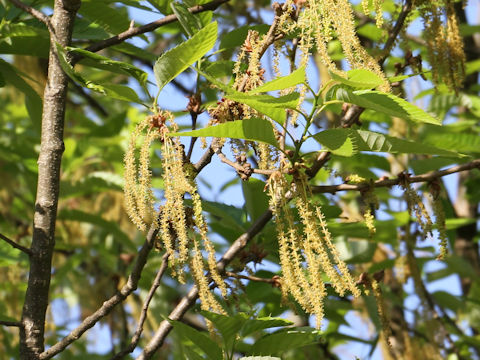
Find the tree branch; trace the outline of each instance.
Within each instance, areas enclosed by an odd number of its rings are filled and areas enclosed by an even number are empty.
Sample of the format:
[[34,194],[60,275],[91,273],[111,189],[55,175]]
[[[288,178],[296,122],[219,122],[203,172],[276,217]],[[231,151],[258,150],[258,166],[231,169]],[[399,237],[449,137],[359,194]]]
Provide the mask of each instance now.
[[64,149],[63,138],[65,109],[68,85],[68,77],[63,71],[56,55],[56,42],[63,46],[68,46],[70,42],[76,13],[80,6],[80,0],[55,0],[51,24],[54,31],[50,39],[50,47],[48,75],[43,101],[41,140],[40,152],[38,160],[38,179],[35,206],[33,237],[31,248],[29,277],[22,314],[20,337],[20,359],[38,359],[38,355],[44,350],[44,340],[45,316],[48,304],[52,257],[55,240],[55,226],[59,193],[61,160]]
[[400,176],[394,179],[381,179],[371,183],[349,184],[327,185],[311,186],[312,191],[315,193],[335,193],[341,191],[363,191],[367,190],[371,187],[390,187],[401,184],[404,180],[410,183],[427,182],[432,181],[438,178],[460,172],[471,170],[476,168],[480,170],[480,159],[476,159],[468,163],[451,167],[447,169],[435,171],[415,176]]
[[121,359],[126,355],[134,351],[140,339],[140,337],[143,331],[143,327],[147,316],[147,312],[151,301],[156,291],[161,284],[161,280],[167,268],[168,264],[168,255],[166,252],[162,258],[162,262],[152,285],[144,301],[139,321],[138,322],[136,330],[128,347],[114,355],[111,360]]
[[38,359],[43,360],[49,359],[64,350],[69,345],[80,338],[84,332],[92,327],[101,319],[109,314],[115,306],[122,302],[136,289],[149,254],[153,247],[158,231],[153,225],[147,235],[145,242],[140,250],[132,271],[125,285],[114,295],[109,299],[103,303],[101,307],[91,315],[84,319],[80,325],[64,338],[44,352],[39,355]]
[[394,27],[390,33],[388,38],[383,49],[383,55],[379,62],[380,66],[384,63],[388,56],[400,32],[403,27],[408,16],[412,9],[413,3],[412,5],[412,0],[406,0],[405,4],[403,5],[402,10],[398,17]]
[[241,279],[258,282],[268,283],[272,285],[277,287],[280,286],[279,277],[266,278],[262,278],[250,275],[243,275],[232,272],[225,272],[225,276],[232,277],[237,279]]
[[0,324],[1,326],[16,327],[22,327],[22,323],[21,322],[13,321],[0,320]]
[[15,248],[21,251],[30,256],[32,254],[31,250],[17,243],[4,235],[0,233],[0,238],[6,242],[14,248]]
[[35,9],[32,7],[23,3],[19,0],[9,0],[13,5],[26,12],[33,16],[36,19],[45,24],[51,36],[54,38],[56,37],[56,33],[54,28],[51,22],[49,17],[40,11]]
[[[125,31],[115,36],[98,42],[87,47],[86,50],[93,52],[96,52],[115,45],[119,44],[128,39],[154,30],[160,27],[174,22],[178,20],[176,14],[164,16],[163,18],[139,27],[132,27]],[[189,8],[190,13],[195,14],[207,11],[212,11],[216,9],[221,5],[229,1],[230,0],[215,0],[202,5],[199,5]]]

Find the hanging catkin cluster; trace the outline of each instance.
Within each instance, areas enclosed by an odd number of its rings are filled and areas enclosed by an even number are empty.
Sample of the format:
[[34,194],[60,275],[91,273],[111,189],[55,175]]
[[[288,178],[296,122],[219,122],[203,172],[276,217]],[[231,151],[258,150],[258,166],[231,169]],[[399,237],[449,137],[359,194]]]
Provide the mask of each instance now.
[[445,84],[451,89],[456,90],[461,87],[465,76],[465,63],[466,59],[464,51],[462,38],[460,34],[458,20],[455,12],[453,0],[417,0],[416,4],[423,19],[424,23],[424,36],[426,41],[428,57],[432,70],[433,80],[435,84]]
[[[379,64],[365,49],[361,44],[356,32],[356,26],[352,8],[349,0],[307,0],[302,2],[286,0],[292,7],[295,2],[299,6],[303,6],[303,11],[301,11],[296,22],[285,21],[283,25],[285,32],[299,31],[299,49],[303,52],[302,61],[302,65],[308,62],[309,52],[315,47],[323,62],[330,71],[337,72],[341,72],[331,58],[328,52],[328,45],[335,37],[340,41],[346,59],[354,70],[360,68],[372,71],[385,80],[380,90],[388,91],[390,86]],[[381,23],[380,1],[376,0],[374,2],[377,15],[377,23]]]
[[[169,264],[174,275],[178,278],[180,282],[184,282],[184,267],[189,263],[192,275],[199,289],[199,295],[203,309],[224,312],[210,290],[209,285],[209,279],[205,274],[206,270],[202,253],[203,249],[207,253],[209,273],[225,297],[227,293],[226,286],[216,267],[215,250],[207,235],[208,229],[202,211],[202,205],[194,180],[194,172],[189,170],[189,165],[185,160],[184,149],[178,137],[172,137],[167,134],[178,129],[171,113],[167,112],[161,112],[153,116],[149,116],[137,126],[132,134],[125,157],[125,198],[127,213],[140,230],[146,231],[147,227],[153,225],[159,228],[163,247],[169,256]],[[158,213],[154,209],[154,198],[151,188],[151,173],[149,168],[150,148],[154,140],[161,141],[165,201]],[[143,137],[139,158],[138,165],[136,160],[137,142]],[[191,196],[192,208],[185,206],[184,198],[187,193]]]
[[[326,276],[331,285],[339,295],[343,296],[346,292],[350,292],[356,297],[361,295],[345,263],[341,260],[338,252],[332,241],[332,237],[327,227],[325,219],[320,207],[311,204],[312,195],[308,186],[306,176],[300,173],[295,174],[293,183],[289,182],[284,174],[276,171],[270,178],[267,185],[270,199],[270,206],[274,214],[279,246],[280,264],[282,268],[282,291],[285,299],[290,293],[307,313],[316,315],[317,327],[320,327],[324,312],[323,301],[327,294],[324,276]],[[300,218],[300,224],[296,224],[294,212],[288,203],[289,198],[293,198]]]

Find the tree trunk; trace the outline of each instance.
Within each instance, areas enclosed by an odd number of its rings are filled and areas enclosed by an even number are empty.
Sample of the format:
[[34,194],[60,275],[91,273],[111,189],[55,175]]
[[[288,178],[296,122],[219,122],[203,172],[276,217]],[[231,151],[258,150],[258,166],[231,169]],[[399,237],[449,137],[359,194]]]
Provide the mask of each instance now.
[[47,84],[44,92],[41,139],[41,145],[38,163],[38,180],[34,219],[34,228],[31,249],[29,278],[22,315],[20,337],[20,359],[37,359],[39,354],[44,351],[44,340],[45,318],[48,303],[51,272],[52,255],[55,242],[55,224],[57,212],[59,189],[61,160],[64,149],[63,138],[65,107],[67,92],[67,76],[62,69],[56,55],[55,40],[65,47],[70,43],[73,26],[76,13],[80,6],[81,0],[55,0],[54,11],[51,21],[56,36],[51,35],[49,62]]

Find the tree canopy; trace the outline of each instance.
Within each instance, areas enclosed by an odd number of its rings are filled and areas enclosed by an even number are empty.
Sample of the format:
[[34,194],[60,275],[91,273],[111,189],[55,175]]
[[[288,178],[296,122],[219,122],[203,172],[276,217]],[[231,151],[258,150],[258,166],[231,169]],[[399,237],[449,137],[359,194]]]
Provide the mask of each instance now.
[[474,359],[480,357],[480,269],[478,224],[480,167],[479,27],[471,16],[479,3],[453,0],[286,0],[281,2],[226,0],[120,0],[1,0],[0,5],[0,175],[0,354],[7,359],[214,359]]

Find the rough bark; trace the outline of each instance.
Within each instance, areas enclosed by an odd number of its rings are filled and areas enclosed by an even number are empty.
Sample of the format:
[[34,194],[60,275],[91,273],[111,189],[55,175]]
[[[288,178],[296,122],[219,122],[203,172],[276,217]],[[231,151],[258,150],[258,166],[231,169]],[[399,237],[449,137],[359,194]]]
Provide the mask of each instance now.
[[67,91],[67,76],[63,71],[55,54],[55,39],[63,46],[69,45],[76,13],[80,6],[81,0],[55,0],[54,11],[51,21],[56,36],[51,35],[51,39],[47,82],[44,94],[42,120],[41,143],[38,165],[38,180],[34,219],[34,226],[30,260],[30,271],[21,320],[22,325],[20,335],[20,359],[37,359],[39,354],[44,351],[44,340],[45,318],[48,303],[51,272],[52,255],[55,242],[55,225],[58,201],[61,159],[64,149],[63,138],[64,120]]

